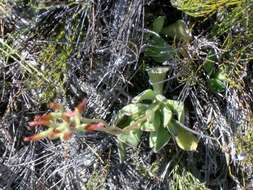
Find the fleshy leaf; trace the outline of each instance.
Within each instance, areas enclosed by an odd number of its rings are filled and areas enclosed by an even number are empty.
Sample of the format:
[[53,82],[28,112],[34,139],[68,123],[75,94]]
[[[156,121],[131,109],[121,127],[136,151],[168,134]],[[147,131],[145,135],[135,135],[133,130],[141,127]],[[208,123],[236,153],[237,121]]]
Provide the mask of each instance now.
[[38,141],[47,137],[48,135],[52,130],[51,128],[50,130],[48,130],[41,132],[37,134],[31,135],[33,136],[25,137],[24,136],[24,141],[30,141],[35,142],[33,141]]
[[151,148],[155,151],[153,152],[157,152],[166,145],[169,141],[171,137],[171,136],[168,130],[163,127],[160,127],[159,129],[153,132],[150,132],[149,141],[150,148]]
[[177,124],[175,119],[170,120],[172,121],[167,125],[168,132],[169,131],[172,136],[177,136],[177,125],[179,124]]
[[147,70],[149,77],[150,80],[155,94],[162,94],[163,92],[164,82],[161,82],[166,79],[167,73],[169,70],[169,68],[167,67],[157,67],[155,68],[147,69]]
[[224,91],[226,87],[224,83],[225,82],[220,81],[222,80],[214,79],[210,79],[209,81],[208,79],[208,84],[210,88],[213,92],[218,92],[216,93],[222,92]]
[[162,30],[162,33],[166,36],[174,39],[175,37],[178,40],[187,41],[191,40],[191,36],[190,35],[187,31],[187,29],[186,25],[183,20],[179,20],[174,23],[166,27]]
[[159,34],[161,32],[164,25],[165,20],[165,16],[158,16],[154,21],[152,25],[153,31],[154,31]]
[[142,101],[146,101],[146,100],[150,101],[154,101],[153,100],[155,96],[154,91],[150,89],[148,89],[144,91],[132,99],[132,103],[141,103]]
[[131,104],[127,105],[120,110],[120,114],[131,116],[136,115],[138,115],[142,113],[146,110],[147,106],[144,104],[139,103],[135,104]]
[[134,119],[130,116],[122,114],[124,113],[119,114],[121,113],[118,113],[117,118],[115,124],[115,125],[120,127],[121,128],[128,127],[126,126],[130,125],[130,124]]
[[163,127],[167,128],[167,127],[171,121],[172,119],[173,113],[172,112],[169,108],[165,107],[162,108],[163,118]]
[[148,122],[144,122],[141,126],[142,127],[140,127],[142,131],[147,131],[147,132],[151,131],[155,131],[156,129],[156,128],[153,123],[151,123],[147,121]]
[[159,129],[162,123],[162,118],[163,120],[162,115],[160,110],[156,110],[155,115],[153,122],[153,125],[157,128],[155,129]]
[[223,68],[219,69],[219,71],[215,74],[214,78],[215,78],[222,81],[226,81],[227,79],[227,74],[225,70],[225,68]]
[[198,139],[191,133],[178,125],[177,126],[177,136],[175,137],[177,145],[182,149],[188,151],[196,151],[198,144]]
[[213,73],[214,71],[215,73],[215,61],[216,57],[214,53],[213,52],[209,52],[206,59],[205,60],[203,64],[203,67],[205,71],[206,71],[209,76],[210,77]]
[[142,131],[140,129],[136,129],[134,130],[133,130],[127,133],[123,133],[119,135],[118,136],[118,140],[119,140],[124,143],[132,146],[135,147],[139,144],[141,137]]
[[141,115],[143,114],[148,107],[147,105],[139,103],[135,103],[137,104],[131,104],[127,105],[120,110],[117,115],[115,124],[120,127],[122,128],[125,127],[130,124],[130,122],[134,121],[135,120]]
[[41,115],[37,115],[34,117],[34,121],[28,123],[30,127],[31,126],[48,126],[50,122],[53,118],[52,114],[50,113],[48,114]]
[[152,35],[151,40],[150,38],[148,46],[149,47],[145,48],[145,56],[151,57],[154,61],[158,63],[162,63],[165,61],[174,57],[176,53],[176,50],[171,47],[164,39],[159,36]]
[[184,106],[183,102],[182,102],[175,100],[167,100],[167,105],[171,110],[177,114],[178,118],[178,120],[180,123],[184,123]]
[[166,97],[160,94],[157,94],[159,95],[155,95],[157,96],[155,97],[157,101],[163,104],[166,103],[167,99]]
[[151,109],[147,109],[145,113],[146,117],[148,122],[153,123],[153,121],[155,117],[155,111]]
[[86,109],[87,104],[87,100],[85,99],[83,99],[78,105],[75,109],[76,110],[80,113],[85,111]]

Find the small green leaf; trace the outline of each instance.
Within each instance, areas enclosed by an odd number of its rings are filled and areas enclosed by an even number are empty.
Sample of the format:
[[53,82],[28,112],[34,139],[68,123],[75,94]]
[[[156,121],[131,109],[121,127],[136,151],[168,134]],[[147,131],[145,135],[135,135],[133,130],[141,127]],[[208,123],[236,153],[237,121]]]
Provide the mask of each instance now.
[[154,120],[153,121],[153,125],[157,128],[155,129],[159,129],[160,125],[161,127],[162,121],[162,112],[161,114],[160,110],[156,110]]
[[159,36],[152,35],[152,36],[149,41],[149,43],[147,49],[146,47],[144,52],[145,56],[151,57],[152,59],[158,63],[162,63],[167,60],[170,59],[171,59],[175,56],[176,52],[176,50],[171,47],[164,39]]
[[162,108],[163,118],[163,125],[166,129],[167,127],[171,121],[173,115],[171,110],[169,108],[165,107]]
[[142,127],[143,130],[146,131],[154,131],[160,127],[162,120],[162,116],[160,110],[159,112],[160,105],[154,104],[146,111],[146,114],[147,122],[144,123]]
[[178,117],[178,121],[182,123],[184,122],[184,106],[183,102],[178,101],[174,100],[167,100],[167,106],[175,113],[176,113]]
[[196,151],[198,144],[198,139],[191,133],[178,125],[177,126],[177,136],[175,137],[177,145],[182,149],[188,151]]
[[214,78],[219,80],[222,81],[226,81],[227,79],[227,72],[226,74],[225,69],[219,69],[219,71],[215,74]]
[[175,119],[170,120],[172,121],[167,125],[168,132],[169,131],[172,136],[177,136],[177,125],[179,124],[177,124]]
[[120,127],[121,128],[128,127],[126,126],[130,125],[130,123],[134,120],[133,117],[126,115],[122,114],[118,114],[117,116],[116,123],[115,121],[116,126]]
[[148,132],[157,130],[156,129],[156,128],[154,124],[149,122],[145,122],[140,126],[142,127],[140,127],[142,131],[147,131]]
[[187,29],[186,25],[183,20],[179,20],[174,23],[166,27],[162,30],[162,33],[166,36],[174,39],[175,37],[178,40],[186,41],[190,41],[191,40],[191,36],[190,35],[187,31]]
[[156,100],[161,103],[163,104],[167,102],[165,101],[169,100],[164,96],[160,94],[159,94],[155,96]]
[[133,130],[129,131],[131,132],[119,134],[117,137],[119,138],[117,139],[124,143],[132,146],[135,147],[139,144],[141,137],[142,131],[139,129],[135,129]]
[[213,78],[215,79],[212,79],[208,80],[208,84],[211,89],[213,92],[218,92],[216,93],[222,92],[224,91],[226,87],[225,83],[220,80]]
[[154,21],[152,25],[153,31],[154,31],[159,34],[161,32],[164,25],[165,20],[165,16],[158,16]]
[[147,109],[145,113],[146,117],[148,122],[153,123],[153,121],[155,117],[155,111],[151,109]]
[[132,115],[139,114],[143,112],[147,109],[147,106],[144,104],[139,103],[135,104],[129,104],[124,107],[119,111],[122,112],[127,115],[131,116]]
[[153,152],[157,152],[166,145],[169,141],[171,137],[171,136],[168,130],[162,127],[160,127],[157,131],[153,132],[150,132],[149,141],[150,148],[151,148],[155,151]]
[[155,94],[153,90],[149,89],[148,89],[144,91],[132,99],[132,103],[141,103],[142,101],[146,101],[146,100],[150,101],[154,101],[153,100],[155,96]]
[[210,62],[212,61],[208,61],[204,63],[203,67],[205,71],[206,71],[208,76],[210,77],[214,71],[215,70],[214,67],[214,63]]
[[134,118],[138,117],[145,112],[145,111],[148,107],[147,105],[139,103],[135,103],[137,104],[129,104],[123,107],[118,113],[116,119],[116,123],[117,123],[128,116],[132,118],[130,119],[136,119]]
[[210,52],[209,52],[207,57],[204,62],[203,65],[204,70],[206,71],[209,76],[210,77],[215,71],[215,63],[216,57],[214,53]]

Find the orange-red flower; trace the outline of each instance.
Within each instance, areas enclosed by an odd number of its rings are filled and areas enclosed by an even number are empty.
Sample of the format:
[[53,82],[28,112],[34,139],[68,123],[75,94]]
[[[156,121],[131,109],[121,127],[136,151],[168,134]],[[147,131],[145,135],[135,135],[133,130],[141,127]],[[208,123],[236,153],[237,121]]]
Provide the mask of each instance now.
[[91,131],[89,132],[94,131],[99,131],[99,129],[103,129],[105,127],[103,123],[93,123],[89,124],[84,127],[86,131]]
[[31,126],[43,126],[41,125],[46,126],[48,126],[50,121],[51,120],[53,119],[51,114],[50,113],[48,114],[40,115],[36,115],[34,119],[34,121],[28,123],[30,127]]
[[61,104],[53,103],[49,104],[49,106],[54,112],[42,115],[36,115],[33,122],[29,122],[29,126],[46,126],[49,128],[48,129],[44,131],[26,138],[25,136],[24,141],[37,141],[47,137],[47,138],[51,139],[55,139],[59,138],[63,140],[69,140],[72,136],[75,131],[100,131],[98,130],[105,127],[103,123],[97,122],[92,122],[92,120],[86,119],[81,116],[81,113],[86,110],[86,106],[87,102],[85,99],[76,107],[75,107],[74,111],[65,112],[63,111],[63,107]]

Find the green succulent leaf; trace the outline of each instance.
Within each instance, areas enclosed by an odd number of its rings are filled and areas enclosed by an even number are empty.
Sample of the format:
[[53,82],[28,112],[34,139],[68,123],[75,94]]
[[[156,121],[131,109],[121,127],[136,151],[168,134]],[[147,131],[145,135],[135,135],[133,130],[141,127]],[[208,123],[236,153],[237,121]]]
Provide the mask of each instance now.
[[169,68],[167,67],[157,67],[155,68],[147,69],[147,70],[149,77],[150,80],[152,84],[153,89],[155,94],[162,94],[163,92],[164,83],[162,81],[166,79],[167,73],[169,70]]
[[145,113],[146,117],[148,122],[153,123],[153,122],[155,118],[155,111],[152,109],[147,109]]
[[167,100],[166,104],[173,112],[177,114],[178,118],[178,121],[181,123],[185,122],[184,121],[184,106],[183,102],[182,102],[175,100]]
[[167,127],[171,121],[173,116],[173,114],[171,110],[167,107],[163,107],[162,109],[163,117],[163,127],[167,128]]
[[196,151],[198,144],[198,139],[190,132],[181,127],[182,126],[177,125],[177,136],[175,138],[177,145],[182,149],[188,151]]
[[159,129],[160,125],[161,127],[162,121],[162,112],[161,114],[160,110],[157,110],[155,113],[155,118],[154,116],[153,125],[157,128],[155,129]]
[[160,94],[159,94],[155,96],[155,98],[158,102],[162,104],[166,104],[166,103],[168,99],[164,96]]
[[118,140],[119,140],[124,143],[132,146],[135,147],[139,144],[141,137],[142,131],[139,129],[136,129],[132,130],[130,132],[124,133],[118,135]]
[[142,130],[145,131],[154,131],[160,127],[162,122],[162,115],[159,109],[160,107],[160,106],[155,104],[154,106],[153,104],[153,108],[151,108],[146,111],[146,115],[147,121],[143,123],[143,125],[141,127]]
[[172,118],[171,122],[167,125],[167,128],[171,135],[173,136],[177,136],[177,125],[179,124],[177,124],[175,119]]
[[168,130],[162,127],[162,126],[160,127],[159,128],[159,129],[153,132],[150,132],[149,141],[150,148],[151,148],[155,151],[153,152],[157,152],[163,148],[169,141],[171,137],[171,136]]
[[207,57],[203,64],[203,67],[205,71],[206,71],[209,76],[210,77],[215,71],[215,61],[216,57],[214,53],[210,52],[209,52]]
[[120,126],[118,127],[123,128],[129,126],[130,124],[134,119],[133,117],[127,115],[121,114],[122,115],[118,114],[117,117],[115,124],[116,122],[116,126]]
[[224,82],[218,79],[214,78],[209,80],[208,79],[208,84],[210,88],[213,92],[218,92],[216,93],[223,92],[225,90],[226,86]]
[[140,114],[146,110],[147,108],[148,107],[144,104],[139,103],[135,104],[129,104],[124,107],[119,111],[122,112],[127,115],[131,116],[136,114]]
[[118,113],[116,119],[116,124],[123,122],[124,124],[124,122],[128,122],[130,120],[134,120],[144,113],[145,111],[148,107],[147,105],[139,103],[135,103],[137,104],[129,104],[122,108]]
[[222,81],[226,81],[227,79],[227,74],[225,70],[225,68],[221,68],[223,69],[219,69],[219,70],[214,76],[214,78],[219,80]]
[[135,103],[140,103],[144,101],[153,101],[155,97],[155,94],[153,90],[149,89],[148,89],[144,91],[132,99],[132,103],[137,104]]
[[158,63],[162,63],[165,61],[174,57],[176,52],[175,49],[174,49],[162,38],[160,36],[152,35],[152,36],[149,41],[148,47],[146,48],[145,49],[145,53],[144,51],[145,56],[151,57],[152,59]]
[[161,32],[165,22],[165,16],[158,16],[154,21],[152,25],[153,31],[154,31],[159,34]]
[[154,123],[151,123],[147,121],[148,122],[144,122],[141,126],[141,130],[144,131],[150,132],[151,131],[156,131],[156,127],[155,127]]
[[179,20],[174,23],[164,28],[163,27],[162,33],[166,36],[174,39],[175,37],[178,40],[186,41],[190,41],[191,40],[191,36],[190,35],[187,31],[187,29],[186,25],[183,20]]

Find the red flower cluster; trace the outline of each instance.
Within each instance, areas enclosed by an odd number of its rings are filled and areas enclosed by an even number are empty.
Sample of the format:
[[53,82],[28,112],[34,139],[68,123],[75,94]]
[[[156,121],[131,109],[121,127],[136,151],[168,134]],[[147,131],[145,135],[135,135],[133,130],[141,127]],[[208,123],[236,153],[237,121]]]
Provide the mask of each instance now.
[[44,131],[34,135],[27,137],[24,138],[24,141],[37,141],[47,137],[50,139],[55,139],[59,138],[63,140],[67,140],[71,138],[74,132],[79,131],[97,131],[104,128],[105,127],[104,123],[95,121],[95,120],[85,118],[81,116],[81,113],[85,111],[87,102],[85,99],[76,107],[75,107],[74,111],[66,112],[63,111],[63,107],[61,104],[53,103],[49,104],[49,107],[55,111],[47,114],[41,115],[36,115],[33,122],[29,122],[29,126],[33,127],[34,126],[46,126],[49,128],[48,129]]

